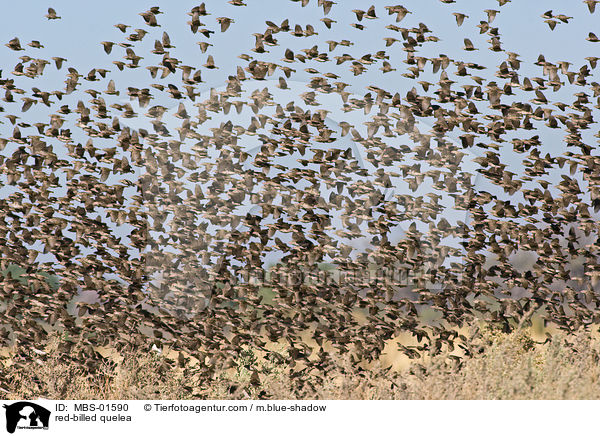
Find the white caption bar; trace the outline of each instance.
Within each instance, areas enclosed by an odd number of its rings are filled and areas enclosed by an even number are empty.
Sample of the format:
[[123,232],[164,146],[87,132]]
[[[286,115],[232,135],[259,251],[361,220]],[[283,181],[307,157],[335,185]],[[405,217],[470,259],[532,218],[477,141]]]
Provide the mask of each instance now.
[[310,401],[128,401],[55,401],[40,399],[29,401],[0,401],[4,407],[3,431],[17,435],[47,436],[51,435],[78,436],[135,434],[165,436],[175,431],[179,434],[228,435],[298,435],[309,436],[326,434],[353,435],[393,434],[446,435],[542,434],[546,435],[583,434],[597,434],[597,423],[591,419],[600,406],[597,401]]

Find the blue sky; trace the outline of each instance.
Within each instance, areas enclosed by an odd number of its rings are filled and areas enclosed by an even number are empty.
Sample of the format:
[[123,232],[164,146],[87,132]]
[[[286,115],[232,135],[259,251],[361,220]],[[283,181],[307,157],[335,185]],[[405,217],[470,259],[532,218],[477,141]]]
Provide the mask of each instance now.
[[[91,68],[105,68],[110,70],[106,78],[94,83],[83,80],[75,93],[64,97],[62,104],[76,105],[77,100],[90,101],[85,89],[105,90],[109,80],[114,79],[122,95],[106,98],[107,103],[128,101],[126,86],[149,87],[153,81],[144,66],[155,64],[161,57],[149,53],[156,39],[161,39],[163,31],[167,31],[175,48],[168,51],[185,65],[200,68],[211,54],[219,68],[214,70],[202,69],[203,82],[198,87],[200,101],[208,97],[211,88],[219,89],[242,62],[237,56],[245,53],[262,60],[280,64],[287,47],[300,54],[302,49],[317,45],[320,52],[327,52],[330,58],[347,53],[355,58],[384,49],[397,71],[383,74],[379,69],[380,62],[364,74],[355,77],[349,70],[349,61],[337,67],[317,62],[295,63],[289,65],[297,71],[290,80],[292,91],[282,94],[282,105],[293,99],[300,104],[299,94],[308,91],[302,87],[312,76],[303,69],[310,67],[338,74],[358,99],[364,96],[370,84],[403,96],[415,85],[421,94],[423,88],[401,74],[408,72],[400,42],[385,48],[384,36],[402,40],[400,34],[384,27],[390,24],[411,28],[424,22],[440,42],[425,44],[416,55],[426,57],[436,57],[444,54],[453,59],[485,65],[485,70],[472,72],[488,81],[498,80],[494,75],[497,65],[507,58],[506,53],[489,51],[488,34],[480,34],[476,25],[488,18],[485,9],[496,9],[500,11],[491,26],[499,28],[503,49],[520,54],[522,64],[519,74],[523,77],[543,77],[542,67],[533,64],[541,53],[552,63],[571,62],[570,71],[576,71],[587,63],[586,56],[600,55],[600,45],[586,41],[587,34],[596,30],[599,11],[592,15],[582,1],[513,1],[499,8],[497,1],[474,0],[445,4],[436,0],[406,1],[400,2],[411,12],[398,24],[383,8],[392,2],[338,1],[327,16],[337,21],[329,31],[319,19],[324,17],[322,8],[313,0],[305,8],[298,2],[278,0],[264,1],[247,1],[248,7],[235,7],[224,1],[205,1],[209,14],[200,20],[216,32],[209,39],[189,31],[187,12],[200,2],[118,2],[114,1],[92,2],[56,1],[50,3],[34,1],[10,4],[10,13],[0,15],[0,34],[4,43],[17,36],[26,51],[14,52],[0,45],[0,67],[3,78],[9,77],[20,55],[48,59],[57,55],[68,59],[58,72],[51,61],[41,78],[15,77],[16,85],[29,92],[32,87],[50,90],[63,88],[68,66],[85,76]],[[290,35],[276,34],[280,46],[268,47],[269,53],[257,54],[250,51],[254,46],[253,32],[265,32],[265,19],[278,23],[287,18],[291,24],[313,24],[319,34],[308,38],[295,38]],[[150,32],[132,48],[142,57],[141,68],[119,71],[112,61],[121,59],[126,50],[115,45],[110,56],[104,53],[101,41],[123,41],[136,27]],[[39,103],[26,113],[20,113],[20,96],[15,94],[16,103],[0,103],[7,113],[16,113],[25,123],[48,119],[49,110]],[[541,128],[538,133],[543,141],[542,154],[559,155],[566,150],[562,141],[563,131]],[[366,131],[360,112],[344,114],[322,95],[318,100],[332,111],[331,117],[334,124],[346,116],[363,136]],[[350,26],[357,21],[352,9],[367,9],[371,4],[375,5],[378,18],[374,20],[363,19],[360,23],[367,27],[362,32]],[[502,144],[501,157],[519,175],[523,168],[510,143]],[[573,17],[568,24],[559,23],[552,32],[540,16],[547,10]],[[158,6],[165,13],[157,16],[160,27],[149,28],[138,14],[153,6]],[[567,83],[558,93],[544,92],[555,101],[572,102],[574,92],[584,91]],[[244,84],[248,92],[268,86],[273,93],[281,72],[277,70],[270,83],[251,81]],[[175,112],[178,103],[153,91],[155,98],[149,105],[162,104]],[[350,47],[338,47],[330,54],[325,41],[347,39],[355,43]],[[234,18],[235,22],[222,34],[215,20],[224,16]],[[440,73],[433,74],[429,63],[418,79],[436,83]],[[136,128],[145,122],[142,115],[147,109],[134,106],[141,116],[122,122]],[[11,137],[13,126],[0,116],[0,137]],[[479,177],[481,188],[502,197],[502,191]],[[55,8],[61,20],[45,20],[47,7]],[[479,50],[470,52],[462,50],[464,38],[469,38]],[[466,13],[469,17],[458,27],[452,12]],[[458,78],[451,73],[452,80],[461,80],[455,86],[474,83],[470,77]],[[133,26],[124,34],[113,26],[119,22]],[[38,40],[46,47],[38,50],[25,45],[32,40]],[[197,44],[201,40],[213,44],[204,54]],[[177,82],[181,75],[180,71],[164,80],[164,84]],[[181,121],[167,114],[165,121],[174,128]],[[483,151],[476,148],[465,151],[471,157],[478,157]],[[405,184],[398,180],[395,193],[407,192]],[[2,153],[8,156],[17,146],[11,143]],[[516,100],[533,98],[516,90]],[[0,197],[11,192],[10,188],[0,188]],[[594,144],[593,131],[586,134],[590,144]],[[588,83],[597,80],[597,72],[593,71]],[[226,119],[214,116],[212,122],[218,124]],[[56,143],[55,152],[61,156],[60,143]],[[118,231],[125,237],[127,230],[125,226]],[[193,103],[188,100],[185,105],[193,111]],[[561,178],[555,173],[550,176],[555,181]],[[84,136],[75,136],[78,141],[85,142]],[[252,139],[248,139],[248,149],[253,147]],[[214,127],[210,122],[200,129]],[[245,112],[246,119],[253,115]]]

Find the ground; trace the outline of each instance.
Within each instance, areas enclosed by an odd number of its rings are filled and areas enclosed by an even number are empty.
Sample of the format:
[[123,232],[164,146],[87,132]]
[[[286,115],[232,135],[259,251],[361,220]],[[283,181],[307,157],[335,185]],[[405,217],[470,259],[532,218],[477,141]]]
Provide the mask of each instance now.
[[290,378],[289,369],[267,360],[249,348],[237,362],[235,367],[217,374],[211,382],[196,382],[192,370],[166,365],[174,353],[111,355],[108,350],[99,350],[110,357],[93,376],[80,369],[63,363],[52,356],[52,349],[48,349],[48,358],[44,365],[34,365],[18,370],[11,366],[11,350],[3,350],[2,379],[9,380],[10,390],[0,395],[8,399],[38,398],[61,399],[362,399],[368,400],[383,399],[600,399],[600,337],[595,329],[568,334],[555,331],[549,340],[533,328],[507,333],[483,326],[481,333],[471,344],[465,344],[472,354],[458,359],[449,358],[448,354],[402,362],[389,369],[390,357],[371,366],[368,371],[357,371],[347,358],[340,356],[337,369],[320,382],[316,379],[303,382]]

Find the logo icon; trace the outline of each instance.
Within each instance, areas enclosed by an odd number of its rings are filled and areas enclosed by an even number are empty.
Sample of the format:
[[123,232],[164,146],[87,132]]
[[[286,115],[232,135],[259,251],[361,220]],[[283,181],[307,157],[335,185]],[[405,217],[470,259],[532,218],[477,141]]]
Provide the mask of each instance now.
[[17,428],[22,429],[48,429],[51,412],[45,408],[32,402],[22,401],[7,405],[2,405],[6,410],[6,426],[8,433],[14,433]]

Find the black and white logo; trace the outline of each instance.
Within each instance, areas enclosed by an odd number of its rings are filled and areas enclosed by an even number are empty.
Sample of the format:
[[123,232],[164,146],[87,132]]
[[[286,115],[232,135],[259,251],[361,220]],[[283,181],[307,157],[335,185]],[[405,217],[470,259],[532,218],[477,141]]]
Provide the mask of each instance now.
[[51,412],[45,408],[32,402],[25,401],[21,401],[8,405],[2,405],[6,410],[6,428],[9,433],[14,433],[16,429],[48,429]]

